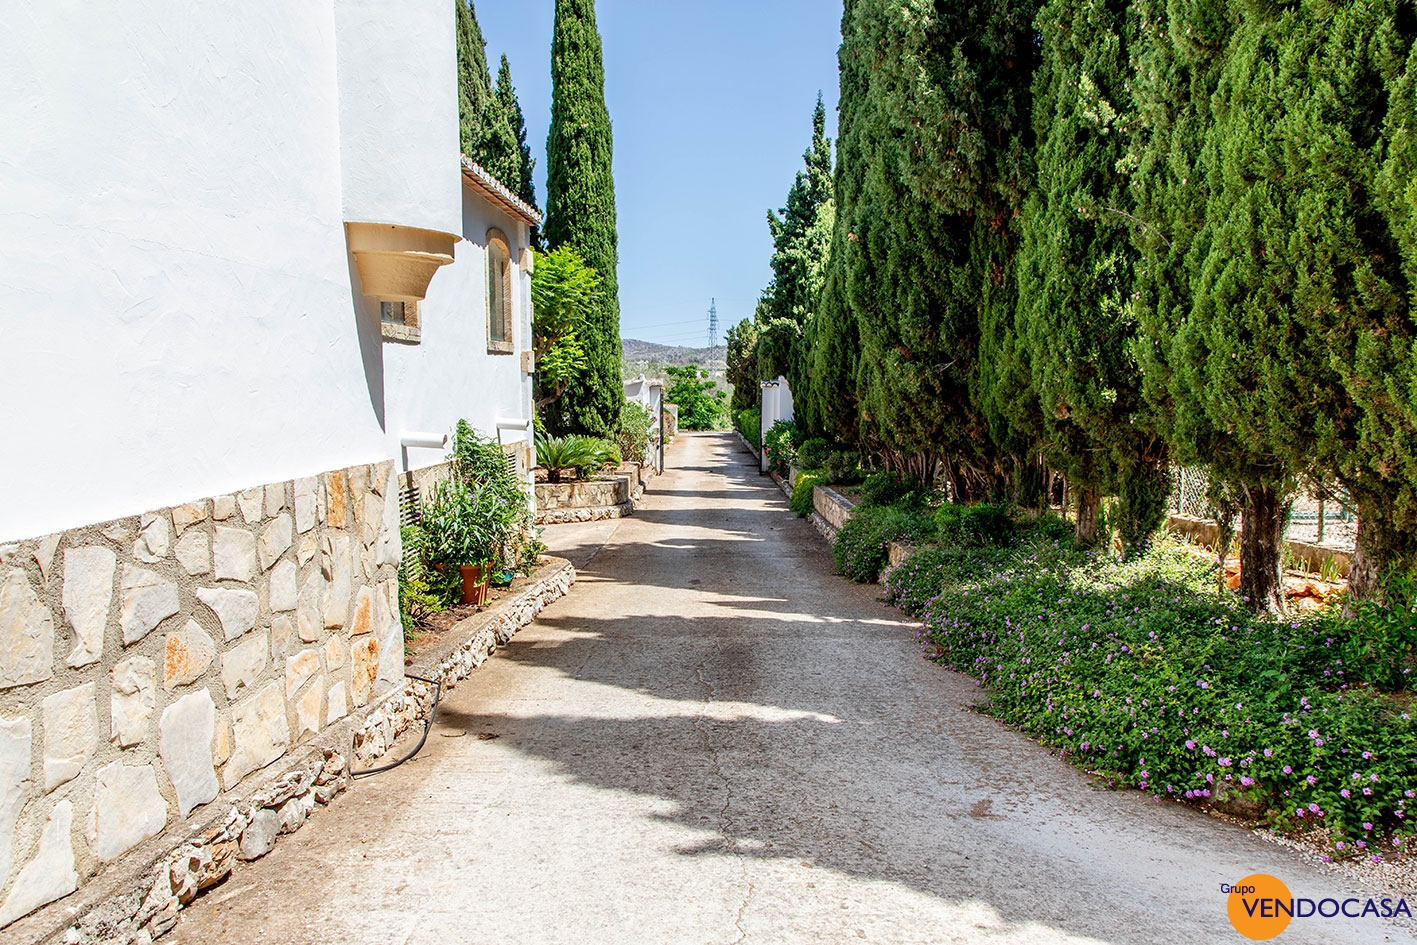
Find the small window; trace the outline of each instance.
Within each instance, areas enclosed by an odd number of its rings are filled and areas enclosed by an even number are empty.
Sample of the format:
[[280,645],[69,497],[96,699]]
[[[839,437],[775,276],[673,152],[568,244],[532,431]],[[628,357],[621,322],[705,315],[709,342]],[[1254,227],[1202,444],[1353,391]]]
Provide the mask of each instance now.
[[382,336],[386,339],[410,342],[418,342],[421,338],[420,309],[417,301],[397,301],[381,300],[379,304]]
[[514,351],[511,294],[512,295],[512,269],[511,254],[506,238],[498,229],[488,231],[486,244],[487,284],[488,349],[492,353],[510,353]]

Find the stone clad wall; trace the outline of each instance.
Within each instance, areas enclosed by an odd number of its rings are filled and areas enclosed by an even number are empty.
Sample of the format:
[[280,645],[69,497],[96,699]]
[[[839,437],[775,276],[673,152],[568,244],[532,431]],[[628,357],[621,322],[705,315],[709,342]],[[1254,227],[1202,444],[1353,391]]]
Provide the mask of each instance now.
[[0,927],[72,891],[129,850],[173,826],[361,706],[403,682],[403,648],[397,608],[398,508],[391,461],[263,486],[28,541],[0,545]]

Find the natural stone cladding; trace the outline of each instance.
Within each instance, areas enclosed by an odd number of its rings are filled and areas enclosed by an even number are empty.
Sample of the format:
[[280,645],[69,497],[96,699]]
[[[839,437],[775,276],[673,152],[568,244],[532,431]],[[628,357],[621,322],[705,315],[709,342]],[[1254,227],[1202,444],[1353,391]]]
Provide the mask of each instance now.
[[[499,603],[494,610],[474,615],[459,622],[449,631],[443,645],[424,654],[408,667],[408,674],[440,681],[444,694],[479,667],[522,628],[530,624],[546,605],[566,594],[577,576],[569,561],[550,557],[534,580]],[[413,725],[426,719],[432,706],[435,687],[419,680],[409,680],[401,693],[384,701],[355,732],[353,742],[354,760],[361,768],[368,767],[388,750],[395,740]]]
[[60,911],[89,898],[85,890],[121,874],[170,836],[185,841],[190,868],[170,865],[171,893],[160,895],[149,882],[153,909],[135,926],[129,913],[125,927],[155,935],[197,889],[222,877],[239,844],[245,854],[265,844],[245,838],[253,812],[270,808],[282,829],[295,821],[287,800],[306,810],[338,784],[346,763],[334,750],[322,752],[280,805],[271,797],[237,810],[193,839],[193,826],[211,818],[213,808],[247,792],[280,760],[302,756],[338,720],[361,715],[403,684],[403,638],[398,618],[397,571],[401,550],[393,464],[386,461],[270,484],[30,540],[0,544],[0,925],[9,935],[71,919],[25,915],[79,889]]
[[[432,687],[414,680],[405,686],[393,686],[363,708],[339,708],[341,714],[328,719],[317,736],[291,749],[257,775],[244,778],[235,789],[216,794],[211,765],[167,766],[179,800],[196,808],[179,826],[133,848],[115,867],[93,876],[73,895],[10,926],[4,933],[17,943],[63,942],[85,945],[150,942],[176,927],[182,908],[229,876],[240,862],[262,858],[285,836],[301,828],[309,817],[356,783],[349,770],[375,766],[400,734],[427,718],[432,702]],[[446,633],[444,641],[408,667],[409,673],[441,680],[445,692],[468,675],[550,603],[567,592],[577,576],[568,561],[548,557],[535,577],[521,580],[493,608],[463,620]],[[21,878],[30,900],[55,899],[55,889],[71,888],[78,881],[68,837],[75,812],[67,799],[55,805],[36,856]],[[195,689],[168,704],[162,713],[160,742],[164,762],[173,740],[200,740],[218,756],[230,750],[231,736],[219,732],[201,739],[215,714],[212,689]],[[326,671],[349,666],[351,648],[341,634],[331,634],[322,648]],[[309,657],[285,663],[286,669],[259,688],[279,694],[304,675]],[[0,721],[0,777],[5,777],[7,740],[28,734],[28,719],[9,727]],[[328,692],[347,691],[347,678],[333,682]],[[399,646],[398,679],[403,681],[403,658]],[[128,808],[141,817],[142,804]],[[313,691],[299,682],[296,691]],[[150,766],[129,771],[155,771]]]
[[641,467],[631,463],[621,465],[619,474],[608,479],[563,483],[537,483],[535,487],[536,495],[536,525],[579,523],[619,518],[632,514],[639,504],[649,480],[655,474],[652,466]]

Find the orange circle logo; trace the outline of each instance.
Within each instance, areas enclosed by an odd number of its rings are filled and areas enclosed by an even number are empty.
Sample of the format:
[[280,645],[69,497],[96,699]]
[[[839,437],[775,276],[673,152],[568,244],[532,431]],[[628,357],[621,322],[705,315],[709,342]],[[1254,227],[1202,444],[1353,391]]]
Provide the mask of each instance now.
[[1280,880],[1268,874],[1252,874],[1230,887],[1227,903],[1228,917],[1238,933],[1252,940],[1269,940],[1281,934],[1289,925],[1293,916],[1293,901],[1288,887]]

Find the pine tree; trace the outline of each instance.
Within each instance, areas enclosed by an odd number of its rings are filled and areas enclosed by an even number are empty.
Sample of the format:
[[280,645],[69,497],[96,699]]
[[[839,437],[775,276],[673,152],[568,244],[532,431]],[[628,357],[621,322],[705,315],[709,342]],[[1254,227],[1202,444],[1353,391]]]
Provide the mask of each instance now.
[[606,435],[617,425],[623,401],[617,267],[618,255],[610,119],[605,105],[601,39],[596,26],[594,0],[557,0],[552,51],[552,118],[547,147],[548,173],[547,219],[544,234],[549,247],[572,246],[601,277],[604,298],[597,311],[587,319],[581,336],[590,366],[572,383],[548,415],[548,424],[557,431]]
[[1126,126],[1132,115],[1129,86],[1131,25],[1127,0],[1108,0],[1080,5],[1067,0],[1051,0],[1038,17],[1044,55],[1034,83],[1037,184],[1023,215],[1023,241],[1020,255],[1017,329],[1033,394],[1042,412],[1046,461],[1064,474],[1079,500],[1076,535],[1081,542],[1093,542],[1099,496],[1120,491],[1123,544],[1129,548],[1144,544],[1164,516],[1167,483],[1164,445],[1145,429],[1138,368],[1130,352],[1137,328],[1129,305],[1133,287],[1129,181],[1121,164],[1127,152]]
[[[535,162],[528,143],[525,119],[512,80],[508,58],[504,53],[501,59],[495,93],[504,118],[511,132],[511,138],[515,143],[515,169],[511,174],[511,179],[503,181],[523,202],[534,209],[538,209],[534,179]],[[534,249],[541,249],[540,227],[534,226],[531,231],[531,242]]]

